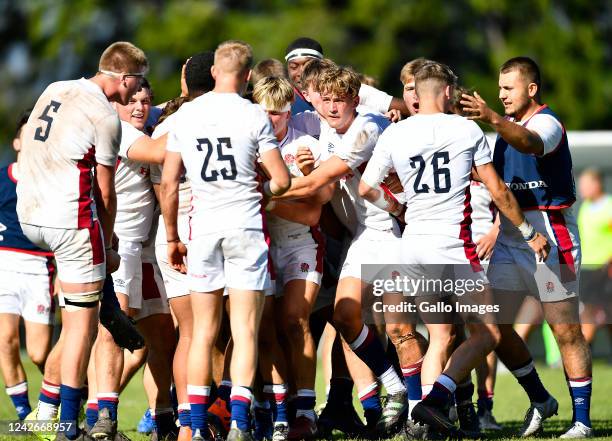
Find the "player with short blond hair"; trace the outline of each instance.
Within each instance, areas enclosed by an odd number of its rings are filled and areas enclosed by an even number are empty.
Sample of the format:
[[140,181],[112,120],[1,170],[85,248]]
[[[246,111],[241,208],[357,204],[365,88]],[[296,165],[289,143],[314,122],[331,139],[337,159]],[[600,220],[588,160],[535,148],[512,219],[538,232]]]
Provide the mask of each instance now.
[[194,439],[201,441],[207,432],[207,411],[212,371],[211,352],[219,330],[224,287],[228,287],[230,302],[230,323],[234,347],[230,368],[232,380],[231,407],[231,427],[228,440],[251,440],[249,412],[252,395],[251,389],[257,364],[257,337],[264,298],[263,291],[270,286],[267,264],[268,248],[262,231],[261,195],[259,191],[255,163],[258,154],[272,179],[263,185],[264,194],[268,196],[284,194],[291,180],[280,154],[268,117],[261,108],[240,97],[250,77],[251,48],[245,43],[231,41],[220,44],[215,53],[215,63],[211,70],[216,83],[213,91],[184,104],[176,113],[176,122],[169,134],[161,184],[161,203],[168,243],[168,259],[171,266],[185,271],[184,249],[177,230],[178,186],[183,166],[192,185],[193,198],[192,202],[188,273],[194,319],[193,335],[188,361],[188,392],[191,409],[191,424]]
[[97,308],[106,272],[113,272],[118,264],[118,256],[112,249],[112,237],[116,208],[116,196],[114,188],[114,175],[121,131],[119,119],[109,101],[117,101],[125,104],[139,87],[148,64],[141,51],[130,43],[110,45],[103,57],[100,70],[93,78],[58,82],[47,87],[35,105],[31,116],[23,130],[22,149],[18,162],[22,178],[17,187],[18,196],[17,211],[23,231],[32,242],[43,248],[54,252],[60,276],[60,286],[66,307],[64,315],[65,349],[62,354],[61,371],[62,384],[60,388],[61,410],[60,421],[67,423],[57,439],[73,439],[83,435],[76,426],[81,393],[97,320]]

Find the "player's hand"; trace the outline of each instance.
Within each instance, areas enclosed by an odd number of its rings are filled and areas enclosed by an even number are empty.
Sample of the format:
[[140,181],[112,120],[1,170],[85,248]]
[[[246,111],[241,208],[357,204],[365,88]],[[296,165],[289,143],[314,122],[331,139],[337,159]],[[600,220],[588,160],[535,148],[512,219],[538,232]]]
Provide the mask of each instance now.
[[488,233],[481,237],[476,243],[477,248],[476,249],[479,259],[482,260],[490,259],[499,233],[499,228],[496,227],[491,229]]
[[402,117],[401,112],[397,109],[392,109],[390,110],[383,115],[392,122],[394,123],[400,121]]
[[305,177],[308,175],[314,170],[315,159],[313,154],[311,150],[307,147],[298,147],[296,155],[296,164]]
[[478,120],[490,124],[495,119],[496,113],[488,107],[487,103],[479,96],[477,92],[474,92],[474,96],[466,94],[462,94],[462,98],[460,103],[463,107],[463,111],[467,114],[468,119],[473,120]]
[[180,241],[176,242],[168,242],[168,262],[171,267],[175,270],[185,274],[187,273],[187,269],[185,263],[185,258],[187,255],[187,249],[185,245]]
[[106,273],[111,274],[115,272],[119,268],[120,262],[120,257],[117,251],[113,248],[106,250],[105,262],[106,264]]
[[396,172],[391,172],[383,182],[385,185],[392,193],[396,194],[403,193],[404,189],[398,176]]
[[548,257],[550,250],[550,245],[545,237],[538,232],[537,231],[535,237],[531,241],[527,242],[530,247],[535,253],[537,257],[539,262],[544,262]]
[[180,82],[181,88],[181,97],[187,97],[188,95],[188,88],[186,82],[185,74],[186,66],[189,61],[192,58],[188,58],[185,62],[182,67],[181,74],[181,78]]

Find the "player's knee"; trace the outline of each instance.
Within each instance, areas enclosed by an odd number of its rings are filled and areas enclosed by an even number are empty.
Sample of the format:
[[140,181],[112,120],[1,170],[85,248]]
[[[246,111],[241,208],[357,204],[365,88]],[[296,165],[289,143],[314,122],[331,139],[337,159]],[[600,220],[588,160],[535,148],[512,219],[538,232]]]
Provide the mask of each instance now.
[[408,344],[412,341],[416,341],[417,332],[412,329],[408,329],[404,326],[399,324],[386,324],[386,332],[393,345],[397,347]]
[[584,341],[584,337],[579,324],[555,324],[550,326],[552,330],[558,345],[561,347],[566,346],[570,346],[579,344]]
[[40,368],[44,367],[48,353],[47,348],[27,348],[27,352],[29,357],[34,364],[40,369]]
[[362,325],[361,321],[352,314],[347,311],[336,308],[333,315],[333,326],[344,336],[355,334],[360,332]]
[[0,334],[0,354],[6,355],[7,354],[14,354],[19,352],[19,336],[18,329],[12,330]]
[[309,322],[307,318],[299,312],[291,312],[286,316],[284,325],[286,334],[290,337],[298,336],[302,336],[309,331]]
[[97,307],[101,296],[101,290],[94,290],[96,291],[91,291],[79,293],[63,293],[64,304],[66,312],[72,312]]
[[496,325],[486,325],[486,343],[485,341],[486,348],[486,352],[488,353],[494,350],[499,344],[501,340],[501,333],[499,329]]

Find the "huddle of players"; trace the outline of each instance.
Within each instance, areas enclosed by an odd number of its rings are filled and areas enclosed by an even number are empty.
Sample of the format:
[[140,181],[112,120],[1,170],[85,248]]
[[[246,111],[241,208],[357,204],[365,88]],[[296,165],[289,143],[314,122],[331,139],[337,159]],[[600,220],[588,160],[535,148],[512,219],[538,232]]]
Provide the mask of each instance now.
[[[142,103],[152,99],[150,86],[139,84],[148,63],[140,50],[123,42],[112,46],[103,54],[98,79],[106,104],[94,90],[104,112],[88,119],[96,133],[77,161],[79,192],[74,187],[74,170],[61,174],[48,167],[57,189],[63,184],[74,192],[55,223],[40,217],[49,195],[48,176],[40,177],[41,164],[52,164],[53,118],[60,122],[71,89],[93,94],[88,80],[51,85],[39,100],[21,138],[49,145],[44,155],[19,156],[19,173],[28,184],[18,188],[17,210],[24,234],[42,248],[53,251],[59,267],[65,337],[61,376],[54,382],[45,377],[40,403],[48,403],[48,389],[59,386],[63,421],[76,420],[88,350],[76,332],[95,334],[95,305],[105,277],[104,256],[97,256],[103,242],[112,263],[113,190],[117,190],[117,219],[114,227],[121,264],[113,276],[120,304],[136,318],[147,343],[148,395],[155,422],[154,438],[173,436],[173,410],[166,392],[174,381],[182,439],[209,438],[209,407],[231,407],[228,439],[250,439],[252,390],[258,369],[264,386],[255,392],[261,402],[268,402],[273,420],[271,439],[302,439],[317,436],[314,392],[316,346],[309,323],[326,266],[339,270],[335,299],[326,318],[341,335],[334,343],[330,398],[320,420],[332,426],[341,414],[333,405],[350,402],[351,381],[344,378],[350,372],[363,405],[370,436],[391,436],[409,414],[405,435],[416,436],[426,423],[433,432],[457,434],[447,415],[451,401],[470,402],[473,391],[468,375],[495,348],[532,400],[521,435],[532,435],[558,407],[541,383],[525,346],[509,325],[495,325],[491,317],[465,317],[470,336],[453,347],[454,325],[427,321],[429,347],[410,320],[386,319],[385,331],[395,347],[404,378],[400,378],[385,351],[386,340],[363,322],[361,300],[373,275],[362,274],[362,264],[399,263],[406,265],[461,264],[463,278],[486,280],[477,253],[490,255],[484,242],[476,248],[470,234],[470,175],[485,183],[501,215],[501,231],[491,263],[502,243],[501,274],[488,273],[495,289],[542,294],[529,280],[531,263],[554,254],[557,263],[541,265],[559,279],[547,286],[550,315],[565,319],[552,326],[562,350],[574,407],[574,422],[564,437],[591,436],[588,412],[591,385],[589,356],[576,360],[583,348],[570,321],[576,291],[564,272],[571,265],[575,281],[579,268],[577,237],[571,229],[571,158],[564,178],[515,197],[505,183],[517,176],[532,179],[534,160],[567,168],[567,141],[554,114],[539,105],[539,77],[532,82],[532,60],[522,58],[508,61],[500,74],[500,89],[511,93],[524,84],[528,105],[537,100],[537,111],[509,113],[531,128],[498,118],[477,95],[460,97],[462,107],[474,118],[492,124],[506,144],[494,150],[506,160],[495,167],[483,132],[471,121],[450,113],[457,79],[447,66],[423,59],[408,64],[403,72],[405,106],[413,116],[393,126],[382,114],[364,107],[364,88],[355,72],[323,58],[321,46],[309,39],[298,39],[287,50],[288,67],[299,90],[281,77],[264,77],[253,86],[254,105],[240,97],[249,81],[252,54],[249,45],[235,41],[224,42],[215,51],[208,83],[167,106],[151,138],[144,133],[147,116]],[[98,439],[115,438],[118,393],[145,357],[126,358],[107,332],[100,326],[89,378],[89,435]],[[216,387],[217,400],[212,404],[213,353],[226,306],[232,339],[225,352],[227,371]],[[98,224],[87,187],[93,165],[96,169]],[[467,411],[460,426],[470,436],[479,432],[478,422]],[[523,273],[524,286],[510,286],[508,266]],[[477,304],[492,303],[490,290],[465,298]],[[121,139],[107,102],[114,101],[121,120]],[[154,231],[154,187],[163,215]],[[167,307],[166,295],[178,326],[178,344]],[[380,406],[379,383],[387,390],[387,404]],[[59,434],[70,439],[85,434],[73,429]],[[535,206],[537,214],[529,217],[520,210]],[[381,110],[390,110],[394,101],[386,98]],[[75,142],[76,146],[84,135],[73,127]],[[206,63],[201,54],[186,64]],[[77,316],[86,317],[77,327],[70,326]],[[511,75],[512,85],[502,84],[503,75]],[[397,179],[382,183],[394,169]],[[75,250],[87,255],[75,263]],[[314,110],[296,111],[297,103]],[[402,235],[398,218],[407,223]],[[288,392],[295,415],[288,411]],[[330,257],[342,254],[342,265]],[[319,221],[328,240],[324,246]],[[100,120],[114,126],[106,131]]]

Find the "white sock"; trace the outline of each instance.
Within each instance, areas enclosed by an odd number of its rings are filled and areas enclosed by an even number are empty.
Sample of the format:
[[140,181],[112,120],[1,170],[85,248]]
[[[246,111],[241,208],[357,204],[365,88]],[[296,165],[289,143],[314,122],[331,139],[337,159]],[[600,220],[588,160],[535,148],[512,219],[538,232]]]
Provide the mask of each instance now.
[[379,378],[383,384],[388,394],[392,395],[406,390],[405,386],[403,382],[397,374],[391,365]]

